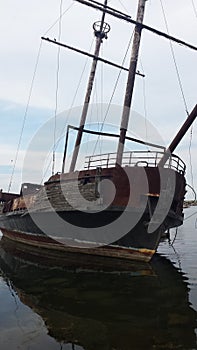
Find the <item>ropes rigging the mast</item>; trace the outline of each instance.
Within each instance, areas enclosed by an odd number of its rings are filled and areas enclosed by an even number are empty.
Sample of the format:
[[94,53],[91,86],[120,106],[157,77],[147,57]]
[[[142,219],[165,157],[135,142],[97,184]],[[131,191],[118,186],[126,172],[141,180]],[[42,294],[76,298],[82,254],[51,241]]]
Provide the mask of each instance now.
[[190,133],[189,150],[188,148],[189,154],[190,169],[191,175],[191,182],[192,188],[195,188],[194,183],[193,174],[192,159],[191,150],[192,142],[193,130],[193,126],[191,126]]
[[[197,47],[184,41],[169,35],[169,34],[162,32],[158,30],[147,25],[143,24],[131,19],[131,17],[125,14],[123,14],[112,9],[108,7],[106,7],[105,11],[106,13],[118,18],[121,19],[125,20],[125,21],[136,25],[143,29],[145,29],[155,34],[163,37],[169,40],[171,40],[179,44],[179,45],[183,45],[193,50],[197,51]],[[103,5],[92,0],[74,0],[83,4],[99,10],[102,11],[103,11]],[[96,3],[98,4],[100,5],[96,5]]]
[[194,11],[194,13],[197,19],[197,9],[195,5],[193,0],[191,0],[193,9]]
[[[187,116],[188,114],[189,116],[186,99],[185,97],[182,83],[178,68],[176,61],[175,55],[171,40],[170,41],[170,46],[173,59],[175,67],[179,85],[183,101]],[[188,150],[189,154],[190,172],[192,188],[194,188],[193,170],[192,163],[192,157],[191,152],[192,140],[193,126],[191,126],[190,133],[189,149]],[[167,32],[169,35],[169,29],[167,21],[162,0],[160,0],[162,10],[165,23]]]
[[[126,14],[122,12],[117,10],[114,8],[107,6],[104,6],[103,4],[97,1],[93,0],[87,0],[93,4],[98,5],[102,7],[102,9],[105,7],[105,11],[107,9],[111,10],[116,13],[122,15],[126,16],[127,18],[131,18],[131,16]],[[77,1],[79,0],[74,0]],[[124,8],[123,4],[122,5]],[[89,6],[91,6],[90,4]],[[120,3],[120,0],[119,1]]]
[[121,0],[119,0],[119,2],[124,9],[124,10],[128,12],[128,11]]
[[42,44],[42,40],[39,47],[34,70],[29,93],[27,103],[24,114],[21,130],[18,143],[15,157],[12,170],[9,184],[8,189],[8,193],[10,192],[13,180],[14,173],[15,171],[16,165],[18,158],[20,148],[22,140],[23,133],[25,126],[28,111],[32,93],[33,89],[33,86],[35,78],[39,60],[41,51]]
[[61,14],[57,19],[48,29],[44,34],[45,35],[60,21],[66,12],[68,12],[71,8],[71,6],[72,8],[74,4],[73,2],[70,6],[63,11],[62,12]]
[[[178,68],[177,64],[173,47],[171,40],[169,40],[170,46],[171,51],[173,60],[174,62],[176,72],[179,85],[183,101],[185,110],[188,116],[188,110],[186,100],[183,89],[183,87],[181,79]],[[162,0],[160,0],[160,2],[164,19],[165,24],[166,28],[166,30],[169,36],[169,28],[165,12]]]
[[[108,115],[111,104],[116,90],[120,77],[121,73],[122,73],[122,69],[120,69],[120,70],[117,77],[112,94],[109,101],[108,105],[103,121],[101,125],[100,132],[102,132],[107,116]],[[133,38],[134,30],[133,31],[131,37],[128,44],[127,49],[121,64],[123,66],[125,62],[130,46]],[[97,145],[99,141],[100,136],[99,135],[95,144],[94,149],[92,154],[94,155],[96,150]]]
[[[40,44],[38,50],[37,56],[36,57],[36,61],[30,86],[29,92],[26,105],[20,134],[15,156],[14,158],[12,170],[8,187],[8,194],[10,191],[12,186],[14,174],[15,172],[16,166],[18,159],[20,149],[23,135],[24,130],[30,103],[31,98],[34,84],[35,79],[39,61],[41,53],[42,45],[42,41],[41,39]],[[71,5],[62,12],[60,17],[53,23],[45,33],[44,35],[46,35],[57,23],[63,16],[66,12],[70,10],[70,9],[73,5],[73,2]]]
[[[55,150],[56,150],[59,144],[60,140],[65,134],[67,126],[69,123],[69,121],[72,109],[75,103],[76,98],[82,81],[86,68],[88,61],[88,56],[85,61],[83,69],[79,78],[79,79],[74,96],[73,97],[70,107],[68,110],[67,117],[66,115],[65,125],[63,129],[62,133],[60,136],[59,140],[57,140],[55,146]],[[41,182],[42,184],[47,173],[48,172],[52,162],[52,158],[49,162],[49,163],[45,170],[42,178]],[[93,38],[91,43],[89,51],[91,51],[94,42],[94,38]]]
[[[147,120],[147,111],[146,96],[146,90],[145,79],[143,79],[143,105],[144,109],[145,125],[145,141],[148,142],[148,135]],[[144,74],[144,70],[141,59],[140,61],[141,69],[143,74]]]
[[[55,160],[56,142],[56,130],[57,118],[58,100],[59,79],[60,61],[60,46],[58,46],[57,59],[57,63],[56,82],[56,86],[55,99],[55,103],[54,122],[54,132],[53,139],[54,137],[53,147],[52,166],[52,175],[54,175],[55,167]],[[61,36],[62,18],[62,8],[63,0],[60,0],[60,8],[59,25],[58,40],[60,41]]]

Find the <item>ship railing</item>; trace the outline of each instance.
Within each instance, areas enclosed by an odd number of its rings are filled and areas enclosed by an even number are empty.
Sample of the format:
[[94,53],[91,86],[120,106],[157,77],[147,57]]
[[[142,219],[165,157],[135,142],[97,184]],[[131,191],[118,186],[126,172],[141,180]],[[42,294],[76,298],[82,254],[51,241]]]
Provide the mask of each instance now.
[[[159,165],[159,163],[164,156],[164,152],[156,151],[127,151],[129,152],[124,152],[122,160],[122,167],[127,166],[155,167]],[[114,167],[116,163],[116,153],[105,153],[103,154],[88,156],[85,159],[85,169],[94,169],[99,167],[103,168],[107,168]],[[182,174],[185,174],[186,165],[177,155],[171,154],[164,164],[164,168],[169,168],[174,170]]]

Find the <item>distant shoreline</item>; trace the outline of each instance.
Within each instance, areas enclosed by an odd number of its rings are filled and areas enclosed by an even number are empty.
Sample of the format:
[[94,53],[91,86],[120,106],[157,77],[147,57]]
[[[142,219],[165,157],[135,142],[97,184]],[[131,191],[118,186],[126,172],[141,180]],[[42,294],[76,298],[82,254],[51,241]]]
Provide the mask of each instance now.
[[184,208],[186,208],[192,206],[197,206],[197,201],[191,200],[188,200],[184,201]]

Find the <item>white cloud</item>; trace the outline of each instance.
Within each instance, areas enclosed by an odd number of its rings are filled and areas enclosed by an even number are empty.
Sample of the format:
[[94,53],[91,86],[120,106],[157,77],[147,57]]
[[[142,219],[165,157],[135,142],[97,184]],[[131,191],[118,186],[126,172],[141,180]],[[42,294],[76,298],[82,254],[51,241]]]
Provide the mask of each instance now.
[[[40,38],[58,17],[59,13],[59,7],[56,1],[52,0],[48,1],[46,11],[46,4],[36,1],[27,4],[24,0],[16,3],[4,0],[1,13],[1,32],[5,33],[1,40],[1,85],[0,98],[26,104],[27,100],[39,45]],[[92,23],[100,18],[101,13],[70,0],[63,4],[64,9],[73,4],[71,8],[64,16],[62,22],[62,42],[88,50],[93,37],[92,28]],[[171,88],[170,76],[163,83],[162,78],[166,77],[166,55],[170,58],[169,44],[167,40],[145,31],[142,38],[142,46],[141,51],[143,55],[142,59],[146,69],[146,74],[152,90],[155,81],[155,94],[164,93],[157,88],[166,85],[166,90]],[[32,97],[32,105],[54,108],[56,72],[57,68],[57,47],[43,41],[41,54]],[[60,86],[63,91],[60,97],[60,110],[69,107],[78,82],[80,73],[86,59],[65,49],[61,49],[61,58]],[[189,41],[195,44],[196,40],[195,32],[196,20],[193,15],[191,6],[182,1],[166,1],[165,6],[169,22],[170,33]],[[112,25],[108,40],[103,44],[105,57],[120,64],[133,27],[127,23],[122,22],[107,15],[106,20]],[[160,4],[147,2],[146,9],[145,22],[166,31],[162,16]],[[184,62],[180,61],[180,66],[188,67],[186,75],[191,71],[191,64],[187,62],[194,53],[182,47],[177,54],[178,58],[188,52],[188,57],[184,57]],[[135,16],[137,1],[131,5],[129,0],[125,0],[124,5],[134,18]],[[110,68],[110,74],[106,76],[106,83],[111,80],[113,82],[116,75],[116,68]],[[53,38],[58,36],[58,24],[46,35]],[[110,5],[125,11],[119,1],[113,1]],[[193,85],[192,79],[187,79],[185,87]],[[182,26],[186,17],[190,18],[189,25]],[[82,97],[76,104],[82,104]],[[176,98],[176,88],[173,94]],[[156,77],[161,77],[160,82]],[[176,13],[176,21],[173,20]],[[154,107],[157,109],[157,102]],[[69,88],[66,87],[69,82]]]
[[[7,105],[1,107],[0,116],[5,124],[4,114],[9,111],[13,113],[18,103],[26,105],[28,98],[37,55],[40,42],[40,38],[59,16],[59,4],[54,0],[50,0],[46,3],[35,0],[34,2],[3,0],[0,16],[0,29],[3,34],[1,39],[0,94],[0,100],[7,100]],[[145,80],[137,76],[133,104],[133,109],[144,115],[144,81],[145,88],[147,115],[168,145],[186,117],[168,40],[143,30],[140,56],[146,76]],[[55,101],[57,69],[57,47],[52,44],[43,42],[30,102],[31,106],[51,110],[55,110]],[[93,38],[92,23],[100,19],[101,13],[71,0],[63,1],[63,9],[71,7],[62,20],[62,36],[61,41],[88,51]],[[67,110],[71,105],[86,59],[87,58],[61,48],[58,103],[58,111]],[[195,45],[197,24],[191,4],[182,0],[166,0],[164,4],[170,33],[171,34]],[[121,64],[133,28],[130,24],[122,22],[107,15],[105,20],[110,23],[111,27],[108,40],[103,43],[102,56],[108,59]],[[173,44],[180,75],[189,111],[193,108],[196,102],[196,79],[195,75],[196,53],[177,44]],[[111,96],[118,72],[115,68],[105,66],[103,72],[99,63],[93,102],[106,102]],[[161,9],[160,2],[146,1],[145,23],[161,30],[166,31]],[[17,147],[5,143],[5,131],[0,138],[2,143],[0,164],[6,165],[10,170],[10,164]],[[124,12],[127,10],[135,19],[137,1],[124,0],[122,7],[120,0],[112,0],[109,5]],[[75,101],[75,105],[81,105],[83,102],[88,73],[91,62],[88,58],[88,64],[80,86],[80,90]],[[127,73],[123,72],[120,81],[123,85],[119,85],[115,93],[113,103],[122,104]],[[52,38],[58,37],[58,23],[45,35]],[[17,164],[17,169],[21,168],[26,145],[23,143]],[[139,134],[140,124],[135,121],[131,120],[130,128],[134,133]],[[69,123],[77,125],[80,112],[69,119]],[[27,120],[28,130],[35,131],[31,124],[36,120],[32,117]],[[115,115],[113,122],[108,120],[113,124],[118,123],[119,116]],[[107,91],[102,90],[101,84],[102,78]],[[18,131],[13,130],[13,140]],[[137,67],[142,70],[140,62]],[[124,65],[128,66],[129,58]],[[152,134],[148,134],[152,142]]]

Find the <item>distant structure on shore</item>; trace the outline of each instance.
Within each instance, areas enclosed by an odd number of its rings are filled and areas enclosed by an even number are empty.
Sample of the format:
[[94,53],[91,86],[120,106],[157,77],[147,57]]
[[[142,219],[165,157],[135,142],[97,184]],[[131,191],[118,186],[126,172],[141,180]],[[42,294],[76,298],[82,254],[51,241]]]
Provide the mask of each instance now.
[[183,207],[186,208],[190,207],[191,206],[197,206],[197,200],[186,200],[185,202],[184,200],[184,204]]

